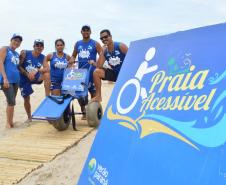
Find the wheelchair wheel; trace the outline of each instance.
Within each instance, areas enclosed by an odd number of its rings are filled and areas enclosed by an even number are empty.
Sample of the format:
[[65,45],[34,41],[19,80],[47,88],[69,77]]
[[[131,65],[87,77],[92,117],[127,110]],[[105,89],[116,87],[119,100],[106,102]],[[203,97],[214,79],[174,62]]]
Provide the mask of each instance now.
[[86,116],[88,124],[91,127],[95,127],[99,126],[100,122],[101,119],[103,114],[103,110],[101,104],[98,102],[92,102],[88,103],[86,110]]
[[48,122],[53,125],[53,127],[57,129],[59,131],[63,131],[67,129],[68,128],[71,121],[71,117],[72,117],[70,113],[70,108],[68,107],[60,118],[56,120],[49,120]]

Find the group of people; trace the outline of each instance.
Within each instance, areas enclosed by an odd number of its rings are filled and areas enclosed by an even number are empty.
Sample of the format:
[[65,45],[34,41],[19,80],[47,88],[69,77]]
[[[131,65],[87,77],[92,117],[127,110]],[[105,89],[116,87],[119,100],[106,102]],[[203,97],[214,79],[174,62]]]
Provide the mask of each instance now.
[[[32,84],[40,84],[44,81],[45,92],[46,96],[50,95],[61,95],[61,84],[63,80],[63,75],[64,71],[67,67],[71,67],[78,61],[77,67],[89,69],[90,75],[88,90],[91,96],[91,101],[102,101],[101,92],[101,80],[116,81],[121,67],[128,49],[128,47],[122,42],[113,42],[111,32],[107,29],[105,29],[100,32],[100,39],[104,45],[101,47],[100,43],[90,38],[91,33],[91,29],[89,25],[85,25],[81,27],[82,40],[76,42],[71,56],[65,53],[64,52],[65,43],[63,39],[57,39],[55,42],[55,47],[56,51],[44,56],[42,53],[44,49],[44,40],[38,39],[34,40],[33,50],[22,50],[20,54],[15,51],[20,45],[23,39],[23,37],[19,34],[14,34],[11,39],[9,46],[3,47],[0,50],[0,89],[2,89],[5,95],[7,103],[6,112],[6,116],[7,120],[6,127],[10,128],[14,127],[13,120],[15,101],[18,89],[20,88],[22,97],[24,98],[24,106],[28,118],[26,122],[32,122],[31,112],[30,95],[33,93]],[[78,100],[83,114],[82,119],[86,118],[86,112],[85,107],[88,102],[88,97]]]

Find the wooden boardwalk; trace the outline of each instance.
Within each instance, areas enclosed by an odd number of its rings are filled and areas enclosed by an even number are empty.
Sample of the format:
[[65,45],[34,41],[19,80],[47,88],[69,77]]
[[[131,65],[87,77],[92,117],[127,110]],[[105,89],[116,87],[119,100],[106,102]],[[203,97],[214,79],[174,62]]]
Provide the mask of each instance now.
[[46,122],[37,122],[37,123],[28,127],[19,133],[0,139],[0,184],[3,185],[13,184],[19,182],[34,170],[42,166],[43,164],[52,160],[58,155],[62,153],[71,147],[75,145],[83,138],[93,130],[93,128],[87,126],[87,124],[77,124],[78,131],[74,131],[71,127],[68,130],[60,132],[58,131],[51,125]]
[[[77,127],[78,131],[74,131],[70,126],[66,131],[59,132],[51,125],[46,122],[36,122],[32,125],[18,132],[13,135],[7,136],[0,139],[0,185],[4,185],[15,184],[20,181],[24,178],[30,173],[38,168],[42,167],[43,164],[52,160],[58,155],[62,153],[71,147],[75,145],[83,138],[90,133],[93,129],[87,125],[86,121],[77,120],[76,116],[77,123]],[[111,94],[114,85],[113,83],[103,82],[102,86],[102,90],[103,102],[102,101],[103,111],[106,107]],[[80,110],[80,109],[76,100],[74,103],[76,110]],[[21,107],[23,108],[23,104]]]

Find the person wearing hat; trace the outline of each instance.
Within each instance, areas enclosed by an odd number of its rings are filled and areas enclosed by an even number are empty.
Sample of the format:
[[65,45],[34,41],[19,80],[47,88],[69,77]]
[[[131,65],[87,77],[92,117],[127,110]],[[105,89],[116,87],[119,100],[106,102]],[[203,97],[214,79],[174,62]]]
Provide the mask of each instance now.
[[[95,90],[96,92],[93,82],[93,73],[96,67],[96,61],[97,53],[100,55],[102,53],[102,49],[100,44],[96,41],[90,38],[91,33],[91,29],[89,25],[85,25],[81,27],[82,40],[77,41],[74,47],[74,50],[72,54],[71,60],[74,61],[75,61],[75,59],[78,55],[78,68],[84,68],[88,69],[90,73],[89,76],[90,76],[88,89],[92,99],[95,95]],[[82,119],[85,120],[86,118],[86,114],[85,105],[87,105],[88,101],[88,96],[78,100],[79,104],[80,104],[81,110],[83,114]]]
[[[42,53],[42,52],[44,48],[44,40],[40,39],[36,39],[33,46],[33,50],[22,50],[20,54],[19,71],[20,69],[20,81],[19,85],[21,92],[21,94],[24,99],[24,107],[27,114],[28,119],[24,122],[28,123],[32,121],[31,115],[31,111],[30,96],[33,92],[32,85],[35,84],[40,84],[44,81],[44,86],[48,86],[48,73],[44,73],[44,71],[42,67],[45,56]],[[46,95],[49,95],[47,90],[46,91]],[[48,89],[49,88],[44,88],[47,89]]]
[[16,49],[20,46],[23,39],[21,35],[19,34],[13,34],[10,41],[10,45],[5,47],[0,48],[0,85],[5,95],[7,103],[6,112],[6,116],[7,120],[6,127],[10,128],[14,127],[13,120],[14,111],[14,107],[16,103],[15,101],[18,89],[19,79],[20,79],[18,67],[19,63],[19,55],[16,51]]
[[101,54],[97,63],[97,69],[95,70],[93,74],[94,82],[96,89],[96,96],[90,101],[98,101],[98,102],[102,101],[101,92],[101,80],[106,80],[114,82],[116,82],[119,73],[125,57],[128,50],[128,48],[125,43],[120,42],[116,42],[112,40],[112,36],[110,31],[107,29],[105,29],[100,32],[100,39],[104,45],[103,47],[103,51],[102,56]]

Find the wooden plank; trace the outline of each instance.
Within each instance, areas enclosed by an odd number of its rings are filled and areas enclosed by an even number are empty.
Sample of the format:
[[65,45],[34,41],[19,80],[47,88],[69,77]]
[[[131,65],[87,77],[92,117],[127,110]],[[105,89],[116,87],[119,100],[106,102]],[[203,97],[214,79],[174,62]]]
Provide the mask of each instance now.
[[0,158],[0,184],[2,184],[4,185],[16,183],[23,178],[34,169],[38,168],[38,167],[42,166],[42,163],[33,162],[23,161],[18,160],[6,159]]

